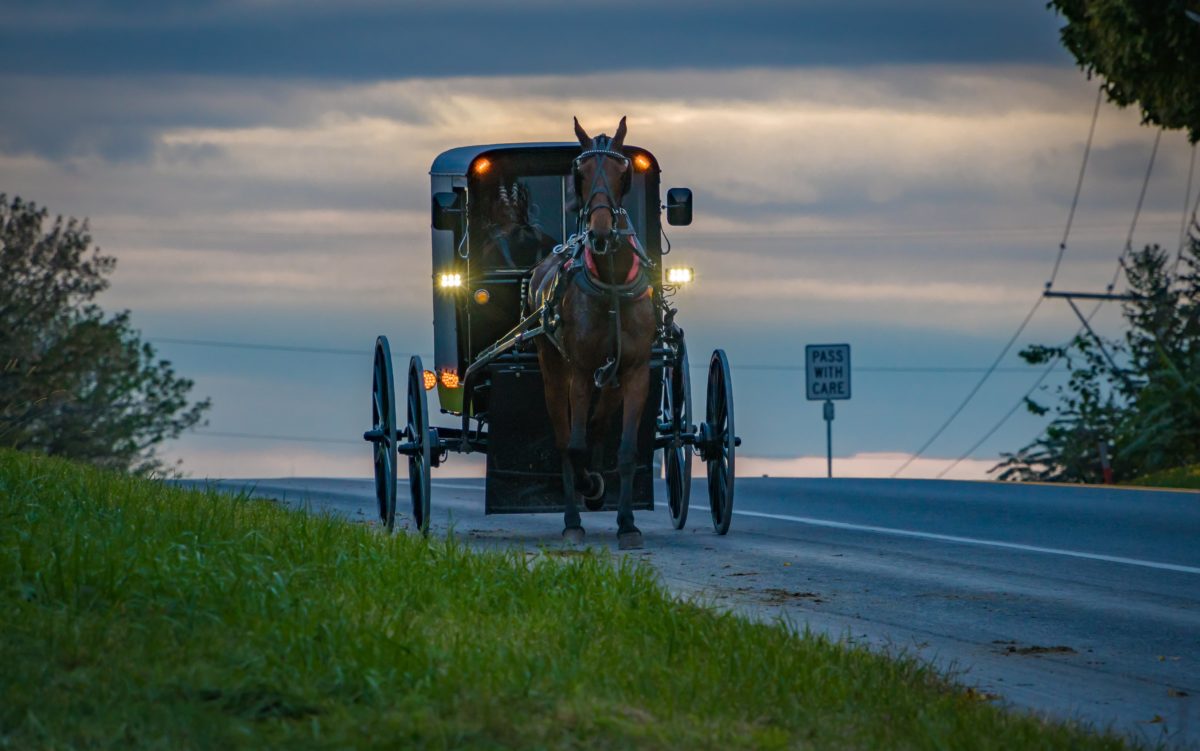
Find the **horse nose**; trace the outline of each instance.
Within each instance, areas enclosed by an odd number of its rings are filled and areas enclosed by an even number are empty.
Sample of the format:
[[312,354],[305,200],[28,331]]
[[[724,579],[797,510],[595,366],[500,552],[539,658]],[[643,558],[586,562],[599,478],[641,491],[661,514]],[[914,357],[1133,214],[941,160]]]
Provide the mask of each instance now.
[[590,229],[593,236],[599,238],[606,239],[610,237],[613,233],[614,228],[612,223],[608,221],[598,220],[591,223]]

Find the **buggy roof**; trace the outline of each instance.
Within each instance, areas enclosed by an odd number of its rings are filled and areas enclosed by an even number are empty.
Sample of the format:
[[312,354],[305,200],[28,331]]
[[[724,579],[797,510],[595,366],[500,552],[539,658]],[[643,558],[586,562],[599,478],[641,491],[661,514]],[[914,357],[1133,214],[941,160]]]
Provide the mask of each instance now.
[[[430,169],[430,175],[446,175],[457,176],[466,175],[471,164],[480,154],[502,152],[542,152],[559,151],[565,155],[578,154],[581,150],[579,142],[539,142],[472,145],[454,148],[446,151],[437,156]],[[625,146],[622,150],[628,154],[641,153],[646,154],[650,159],[652,164],[657,168],[657,160],[645,149],[634,146]]]

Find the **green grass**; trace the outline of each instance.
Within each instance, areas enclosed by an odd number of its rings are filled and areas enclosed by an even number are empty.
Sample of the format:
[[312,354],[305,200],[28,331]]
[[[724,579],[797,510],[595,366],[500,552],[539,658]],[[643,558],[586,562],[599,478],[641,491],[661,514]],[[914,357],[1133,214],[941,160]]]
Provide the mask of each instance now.
[[603,555],[539,556],[474,553],[456,542],[428,541],[283,509],[273,504],[195,492],[27,455],[0,453],[0,748],[387,748],[1121,748],[1121,740],[1002,711],[920,665],[679,602],[656,584],[652,570]]
[[1200,464],[1188,466],[1149,474],[1130,482],[1129,484],[1138,486],[1200,490]]

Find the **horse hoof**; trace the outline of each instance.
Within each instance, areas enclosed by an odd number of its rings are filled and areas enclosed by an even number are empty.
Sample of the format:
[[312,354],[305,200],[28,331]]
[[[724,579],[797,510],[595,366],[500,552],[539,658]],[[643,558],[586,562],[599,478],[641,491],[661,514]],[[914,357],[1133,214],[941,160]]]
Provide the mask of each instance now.
[[635,531],[620,533],[618,535],[618,544],[620,550],[642,549],[643,545],[643,536],[641,531]]
[[572,545],[579,545],[584,542],[585,534],[585,530],[581,527],[575,527],[573,528],[565,528],[562,533],[562,536],[565,542]]
[[602,509],[604,504],[605,484],[603,476],[599,473],[589,471],[587,474],[590,492],[582,495],[585,507],[588,511],[598,511]]

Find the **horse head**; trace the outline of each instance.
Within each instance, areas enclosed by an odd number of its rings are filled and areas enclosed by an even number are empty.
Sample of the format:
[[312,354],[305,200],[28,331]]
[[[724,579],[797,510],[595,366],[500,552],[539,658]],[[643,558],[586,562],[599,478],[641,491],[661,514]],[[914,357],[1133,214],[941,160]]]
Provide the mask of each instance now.
[[623,116],[613,137],[601,134],[592,139],[575,118],[574,126],[582,151],[573,164],[573,176],[580,209],[580,223],[598,245],[605,246],[612,236],[622,209],[622,201],[630,186],[632,171],[629,159],[621,152],[626,132],[626,120]]

